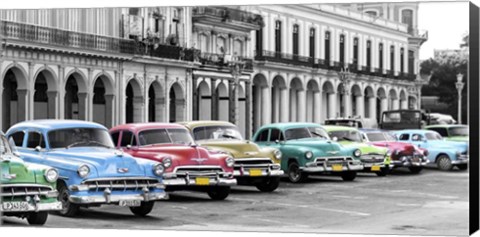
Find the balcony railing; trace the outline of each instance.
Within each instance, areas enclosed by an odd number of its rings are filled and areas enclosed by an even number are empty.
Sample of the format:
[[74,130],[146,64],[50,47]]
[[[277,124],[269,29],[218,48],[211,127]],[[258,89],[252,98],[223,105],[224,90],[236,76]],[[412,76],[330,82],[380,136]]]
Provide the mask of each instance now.
[[223,7],[206,7],[195,7],[192,12],[194,17],[203,16],[211,16],[220,18],[222,22],[229,21],[238,21],[258,25],[264,24],[263,23],[261,15],[249,12],[231,8]]
[[408,29],[408,33],[417,38],[421,38],[427,40],[428,40],[428,32],[427,30],[423,30],[412,28],[414,27],[409,27]]
[[264,51],[256,51],[255,54],[255,60],[260,61],[269,61],[297,65],[310,67],[314,67],[314,62],[315,62],[314,58],[310,57],[303,56],[291,54],[283,53],[272,51],[262,50]]
[[226,67],[228,66],[230,61],[237,61],[244,62],[244,70],[248,70],[249,71],[253,70],[253,61],[251,58],[247,58],[245,57],[228,55],[212,53],[200,53],[199,61],[202,65],[215,66],[221,68]]

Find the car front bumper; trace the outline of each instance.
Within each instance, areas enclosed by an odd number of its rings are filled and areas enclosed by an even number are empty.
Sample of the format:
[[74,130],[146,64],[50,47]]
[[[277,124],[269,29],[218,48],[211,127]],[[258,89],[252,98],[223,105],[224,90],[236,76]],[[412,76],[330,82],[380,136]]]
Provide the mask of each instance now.
[[389,167],[391,168],[402,167],[421,167],[426,166],[429,162],[429,160],[428,159],[423,161],[414,161],[410,158],[405,158],[407,159],[397,160],[391,160]]
[[163,180],[163,184],[167,186],[233,186],[237,184],[237,183],[236,179],[220,178],[212,178],[208,177],[208,184],[199,182],[201,181],[194,177],[192,178],[182,177],[178,177],[176,178],[168,178],[170,179],[164,178]]
[[468,164],[469,158],[469,156],[467,155],[459,155],[461,156],[457,157],[457,160],[453,160],[450,162],[454,165],[464,164]]
[[269,164],[267,165],[262,165],[257,167],[253,166],[249,167],[245,166],[235,166],[234,175],[234,177],[248,178],[269,177],[278,177],[284,175],[284,171],[280,169],[280,165],[278,164]]
[[359,161],[349,161],[348,163],[344,163],[342,164],[342,168],[341,170],[337,170],[332,167],[333,166],[327,165],[325,161],[322,165],[317,165],[317,161],[312,161],[314,162],[307,162],[304,167],[300,167],[300,171],[309,173],[328,172],[334,172],[355,171],[360,171],[364,169],[364,165]]
[[6,213],[10,213],[31,212],[53,211],[61,210],[62,208],[62,203],[58,201],[46,203],[40,203],[30,202],[27,204],[22,207],[24,208],[15,208],[16,205],[18,207],[20,202],[9,202],[4,200],[0,206],[0,211]]
[[78,195],[73,195],[69,196],[69,201],[76,204],[116,204],[121,201],[125,201],[136,200],[144,202],[162,200],[168,199],[168,194],[164,192],[145,192],[142,194],[131,194],[117,195],[119,194],[112,195],[108,194],[105,190],[102,195],[90,195],[86,196]]

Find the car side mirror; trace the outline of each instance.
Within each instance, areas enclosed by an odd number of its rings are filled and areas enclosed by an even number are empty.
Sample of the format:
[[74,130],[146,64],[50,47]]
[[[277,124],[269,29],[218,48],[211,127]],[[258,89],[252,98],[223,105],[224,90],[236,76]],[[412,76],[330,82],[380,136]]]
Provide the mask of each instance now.
[[332,141],[337,142],[338,140],[338,138],[336,137],[332,137]]
[[43,149],[39,146],[37,146],[33,149],[37,152],[41,152],[42,150]]

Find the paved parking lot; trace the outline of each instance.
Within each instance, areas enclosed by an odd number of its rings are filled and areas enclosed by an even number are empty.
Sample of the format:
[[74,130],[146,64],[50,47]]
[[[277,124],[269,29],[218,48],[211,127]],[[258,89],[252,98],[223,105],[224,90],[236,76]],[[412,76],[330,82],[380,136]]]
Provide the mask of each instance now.
[[[433,169],[426,169],[419,175],[411,175],[408,171],[398,170],[386,177],[378,177],[373,174],[361,173],[354,182],[343,182],[339,177],[314,176],[305,184],[292,184],[284,181],[276,192],[270,193],[261,193],[252,187],[236,187],[226,201],[211,201],[205,193],[177,192],[170,195],[170,201],[157,202],[153,211],[148,217],[140,218],[133,216],[128,209],[111,206],[104,206],[100,208],[83,209],[76,218],[66,218],[54,215],[50,215],[45,227],[119,228],[138,229],[255,231],[305,232],[328,233],[360,233],[427,235],[468,235],[468,171],[459,171],[443,172]],[[3,217],[4,224],[8,226],[27,226],[27,222],[16,218]]]

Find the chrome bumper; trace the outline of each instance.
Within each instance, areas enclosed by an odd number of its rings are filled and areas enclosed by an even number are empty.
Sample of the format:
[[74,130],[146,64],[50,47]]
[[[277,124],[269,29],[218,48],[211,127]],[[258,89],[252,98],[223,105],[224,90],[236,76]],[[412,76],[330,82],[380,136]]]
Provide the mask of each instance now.
[[104,193],[104,195],[80,196],[70,195],[69,199],[70,202],[78,204],[115,204],[121,201],[125,200],[136,200],[148,202],[149,201],[163,200],[168,199],[168,195],[164,192],[158,192],[138,194],[116,195],[112,195],[108,194],[107,189]]
[[0,204],[0,211],[3,212],[8,213],[33,212],[50,211],[54,211],[61,210],[62,208],[62,203],[58,201],[49,203],[28,203],[27,207],[23,210],[11,210],[12,205],[16,205],[15,202],[9,202],[3,201],[1,206]]
[[468,164],[469,158],[469,156],[467,155],[461,155],[461,156],[456,159],[458,160],[453,160],[450,162],[454,165],[463,164]]
[[372,163],[365,163],[363,162],[364,169],[365,168],[370,168],[374,166],[379,166],[377,167],[384,168],[386,166],[384,162]]
[[429,160],[427,160],[423,162],[413,162],[408,160],[402,161],[396,160],[392,160],[389,166],[390,168],[399,167],[419,167],[426,166],[429,162]]
[[343,164],[342,166],[342,170],[340,171],[335,170],[335,171],[333,169],[331,166],[327,166],[324,162],[323,166],[317,166],[316,161],[312,162],[308,162],[305,167],[300,167],[300,170],[304,172],[310,172],[314,173],[319,172],[335,172],[352,171],[360,171],[364,169],[364,165],[359,161],[353,161],[352,164]]
[[163,184],[167,186],[233,186],[237,184],[237,183],[236,179],[220,178],[210,178],[209,176],[209,183],[208,185],[204,184],[197,184],[197,182],[195,178],[188,178],[184,177],[186,178],[179,178],[163,179]]
[[[268,167],[262,166],[264,167],[248,167],[240,166],[240,170],[235,169],[234,172],[234,176],[237,177],[267,177],[282,176],[284,175],[284,171],[279,168],[281,168],[279,164],[268,164]],[[251,174],[251,169],[261,170],[261,174]],[[234,167],[237,168],[239,167]]]

